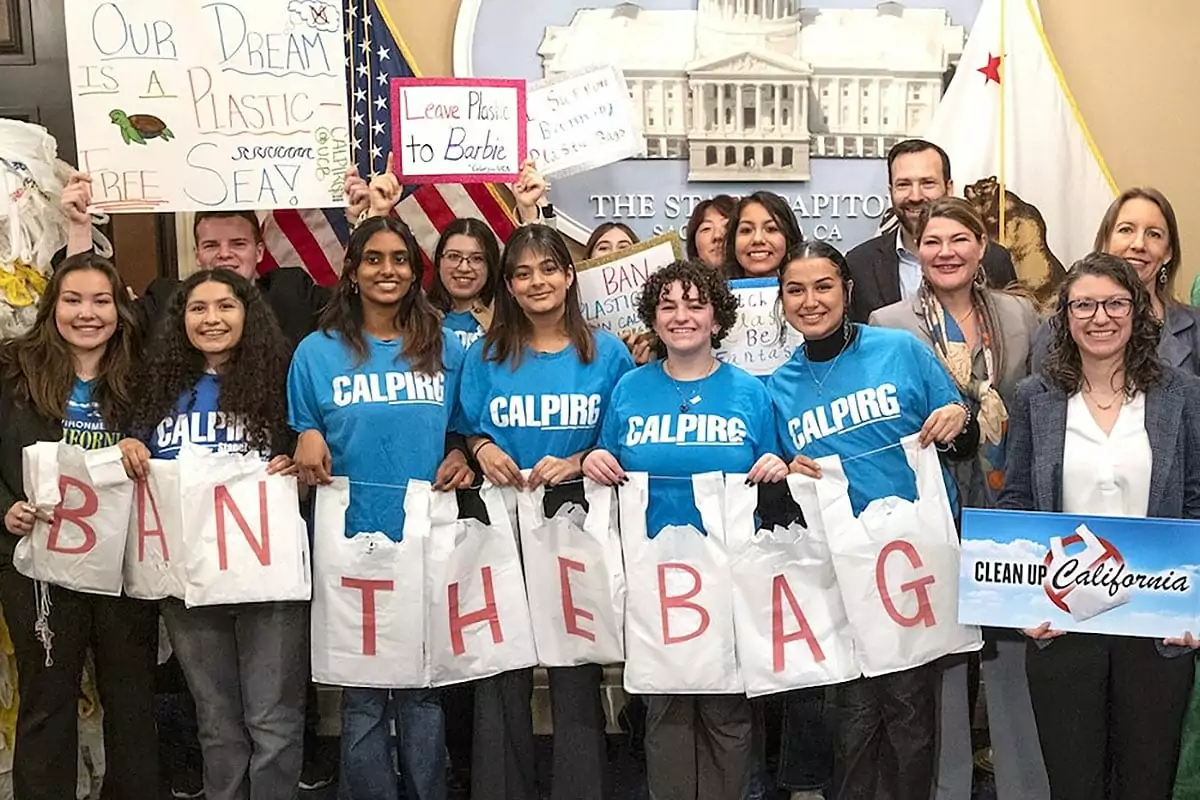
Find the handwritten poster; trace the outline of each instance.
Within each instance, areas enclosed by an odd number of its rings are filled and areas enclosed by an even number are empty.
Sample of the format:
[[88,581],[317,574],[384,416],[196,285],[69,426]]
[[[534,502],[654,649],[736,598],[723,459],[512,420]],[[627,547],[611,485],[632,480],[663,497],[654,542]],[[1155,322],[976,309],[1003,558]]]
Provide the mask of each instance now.
[[447,183],[512,181],[516,179],[526,154],[526,93],[524,80],[427,78],[399,78],[391,81],[392,152],[398,154],[395,164],[397,175],[403,183]]
[[529,156],[536,160],[539,171],[546,177],[571,175],[641,154],[643,150],[643,140],[624,76],[614,65],[560,76],[531,85],[528,96],[528,128]]
[[773,278],[749,278],[730,281],[730,287],[740,301],[737,322],[724,339],[716,356],[721,360],[740,367],[753,375],[768,376],[789,359],[794,351],[803,341],[802,336],[784,322],[777,304],[779,293],[777,280]]
[[638,315],[636,305],[643,286],[650,275],[681,257],[679,234],[671,231],[603,257],[581,262],[576,266],[580,305],[586,322],[594,328],[603,329],[618,335],[644,332],[645,328]]
[[342,176],[349,161],[345,54],[340,0],[215,0],[211,2],[65,0],[70,76],[80,169],[91,174],[94,208],[109,212],[181,211],[323,207],[342,203]]

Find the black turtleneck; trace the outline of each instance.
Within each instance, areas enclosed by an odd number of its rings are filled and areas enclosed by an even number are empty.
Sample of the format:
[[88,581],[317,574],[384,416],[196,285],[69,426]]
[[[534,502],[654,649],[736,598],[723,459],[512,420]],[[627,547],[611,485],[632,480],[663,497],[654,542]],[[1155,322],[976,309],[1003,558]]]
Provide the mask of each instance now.
[[843,326],[839,325],[830,333],[821,339],[806,339],[804,344],[806,356],[810,362],[819,363],[834,359],[837,355],[853,343],[858,333],[858,324],[850,322],[849,327],[849,336],[844,338]]

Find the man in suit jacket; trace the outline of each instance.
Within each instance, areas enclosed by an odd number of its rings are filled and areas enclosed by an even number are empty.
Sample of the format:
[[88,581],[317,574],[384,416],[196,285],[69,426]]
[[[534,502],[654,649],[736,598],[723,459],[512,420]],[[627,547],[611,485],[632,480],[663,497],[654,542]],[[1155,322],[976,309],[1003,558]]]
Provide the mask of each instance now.
[[[917,258],[916,228],[922,211],[933,201],[953,193],[949,157],[942,148],[925,140],[911,139],[897,143],[888,153],[889,189],[893,208],[899,221],[898,232],[885,234],[866,241],[849,251],[847,259],[854,282],[849,313],[854,321],[865,323],[873,311],[914,296],[921,282],[921,268]],[[1017,280],[1010,253],[996,242],[989,242],[982,263],[990,284],[995,288],[1002,288]]]

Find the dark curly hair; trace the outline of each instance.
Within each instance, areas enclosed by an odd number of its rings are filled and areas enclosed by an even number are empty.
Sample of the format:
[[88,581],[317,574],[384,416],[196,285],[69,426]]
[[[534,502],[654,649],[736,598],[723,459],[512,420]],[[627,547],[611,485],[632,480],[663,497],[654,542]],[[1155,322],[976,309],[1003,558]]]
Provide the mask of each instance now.
[[[757,204],[763,207],[779,228],[784,237],[786,251],[801,245],[805,240],[794,213],[786,200],[778,194],[768,191],[757,191],[739,199],[728,220],[725,238],[725,267],[728,277],[733,278],[747,277],[745,271],[737,259],[736,248],[737,230],[742,212],[749,206]],[[782,261],[776,266],[777,272],[786,262]]]
[[1070,332],[1068,303],[1071,287],[1082,277],[1090,275],[1109,279],[1128,292],[1133,300],[1131,336],[1124,351],[1124,389],[1127,395],[1145,391],[1159,383],[1163,376],[1163,366],[1157,353],[1162,325],[1154,315],[1149,292],[1130,265],[1124,259],[1104,253],[1093,253],[1074,263],[1059,288],[1056,311],[1049,321],[1051,337],[1048,353],[1041,370],[1046,379],[1069,395],[1080,391],[1084,380],[1079,349]]
[[0,348],[0,375],[13,389],[14,400],[19,405],[30,407],[47,420],[62,420],[76,379],[76,370],[70,347],[59,332],[56,320],[56,311],[64,280],[73,273],[86,270],[99,271],[108,279],[117,313],[117,328],[106,344],[94,385],[92,396],[107,426],[114,430],[123,429],[132,403],[133,377],[141,337],[136,315],[122,279],[112,262],[89,251],[66,258],[56,270],[40,300],[34,324],[26,333],[5,343]]
[[[713,308],[715,322],[717,326],[711,337],[713,348],[718,347],[737,320],[737,314],[740,302],[730,289],[724,277],[698,260],[678,260],[652,273],[643,286],[637,301],[637,309],[639,317],[649,330],[654,330],[658,305],[661,299],[674,283],[679,283],[685,295],[690,288],[695,287],[701,303],[710,303]],[[660,358],[666,355],[666,349],[659,337],[655,337],[653,346]]]
[[363,332],[364,320],[362,301],[356,282],[357,272],[371,238],[380,232],[391,232],[400,237],[404,243],[413,277],[411,285],[396,307],[395,322],[404,339],[400,353],[414,369],[427,375],[434,375],[443,369],[443,338],[441,317],[430,302],[422,287],[424,268],[418,243],[410,228],[396,217],[379,216],[367,219],[352,232],[348,245],[342,273],[319,323],[320,331],[338,336],[351,348],[360,364],[368,357],[368,346]]
[[291,353],[290,347],[271,309],[255,285],[230,269],[200,270],[186,279],[172,295],[150,351],[139,372],[138,391],[129,432],[139,438],[148,439],[161,421],[173,415],[181,397],[194,391],[206,368],[205,356],[189,341],[185,325],[187,303],[196,288],[207,281],[226,284],[244,308],[243,335],[221,368],[218,410],[230,418],[236,419],[245,429],[245,452],[281,453],[289,451],[292,436],[287,421],[288,414],[286,385]]
[[444,313],[449,313],[453,308],[453,302],[442,280],[440,266],[448,241],[452,236],[461,235],[474,239],[483,252],[485,263],[485,282],[478,296],[479,302],[485,306],[491,306],[499,280],[501,252],[495,233],[482,220],[467,217],[453,220],[443,230],[434,251],[432,276],[428,297],[433,306]]

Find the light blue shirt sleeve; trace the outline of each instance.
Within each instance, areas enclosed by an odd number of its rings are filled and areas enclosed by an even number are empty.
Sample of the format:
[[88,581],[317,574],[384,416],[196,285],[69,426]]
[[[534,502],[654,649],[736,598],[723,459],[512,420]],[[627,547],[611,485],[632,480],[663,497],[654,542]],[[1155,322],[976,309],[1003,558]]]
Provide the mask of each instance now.
[[903,246],[900,231],[897,231],[896,245],[898,258],[898,269],[902,300],[908,300],[914,298],[917,294],[922,281],[923,275],[921,264],[917,258]]
[[465,350],[457,335],[452,331],[446,331],[444,342],[443,360],[445,379],[445,405],[449,410],[448,430],[461,434],[466,426],[460,401],[462,378],[465,365]]
[[486,394],[487,378],[487,366],[483,358],[484,340],[477,340],[467,351],[464,357],[458,388],[458,402],[455,414],[456,425],[452,427],[463,435],[479,435],[483,433],[481,425]]
[[612,454],[619,459],[618,454],[621,433],[624,426],[623,418],[625,413],[623,408],[624,388],[626,382],[623,377],[614,388],[612,392],[610,402],[603,419],[600,432],[596,446]]
[[288,374],[287,387],[290,427],[298,433],[316,429],[324,433],[320,407],[312,374],[314,351],[319,344],[314,338],[325,334],[318,332],[307,337],[300,344],[295,353]]
[[764,384],[760,380],[759,385],[762,390],[755,399],[753,416],[755,448],[755,461],[769,453],[782,454],[782,449],[775,423],[775,416],[772,400]]

